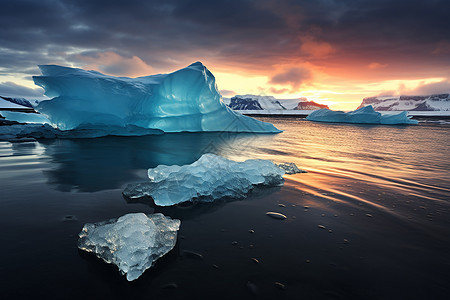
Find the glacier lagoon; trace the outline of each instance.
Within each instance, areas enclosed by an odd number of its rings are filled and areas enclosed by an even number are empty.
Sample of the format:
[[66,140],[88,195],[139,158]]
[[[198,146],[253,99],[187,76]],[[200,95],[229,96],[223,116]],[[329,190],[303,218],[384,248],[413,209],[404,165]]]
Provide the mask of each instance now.
[[[2,243],[0,250],[3,277],[0,294],[18,298],[75,299],[173,298],[177,299],[220,298],[247,299],[255,292],[262,298],[282,299],[313,298],[364,299],[396,298],[421,299],[445,299],[448,295],[448,268],[450,193],[449,124],[421,124],[417,126],[391,126],[317,123],[294,119],[260,118],[285,131],[276,135],[264,135],[208,132],[198,133],[175,133],[149,136],[43,140],[25,143],[0,142],[0,172]],[[204,153],[213,153],[232,160],[267,159],[276,162],[292,162],[309,173],[285,175],[285,186],[264,188],[252,191],[246,199],[227,200],[201,204],[189,204],[172,207],[156,207],[144,200],[133,201],[122,198],[122,192],[128,184],[148,180],[147,169],[162,165],[188,165],[199,159]],[[182,222],[175,247],[135,281],[129,283],[114,267],[77,249],[78,234],[84,224],[113,219],[136,211],[147,214],[160,213]],[[279,220],[266,217],[267,211],[284,214],[288,219]],[[286,286],[283,291],[275,281]]]

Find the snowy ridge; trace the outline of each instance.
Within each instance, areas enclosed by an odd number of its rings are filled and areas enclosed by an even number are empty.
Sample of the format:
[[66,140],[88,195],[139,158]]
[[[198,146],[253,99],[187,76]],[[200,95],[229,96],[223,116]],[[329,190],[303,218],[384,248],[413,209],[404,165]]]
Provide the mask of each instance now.
[[16,98],[10,97],[0,96],[0,100],[3,100],[8,102],[12,105],[7,106],[10,107],[18,107],[16,108],[24,107],[33,108],[33,105],[27,100],[23,98]]
[[376,111],[450,111],[450,94],[434,94],[436,95],[422,96],[392,96],[374,97],[370,97],[364,98],[361,104],[358,108],[364,107],[365,106],[372,105]]
[[324,108],[328,107],[325,105],[318,104],[312,101],[308,101],[306,98],[290,99],[277,99],[273,96],[264,96],[245,94],[247,95],[237,95],[229,99],[224,98],[223,100],[231,109],[236,110],[312,110]]

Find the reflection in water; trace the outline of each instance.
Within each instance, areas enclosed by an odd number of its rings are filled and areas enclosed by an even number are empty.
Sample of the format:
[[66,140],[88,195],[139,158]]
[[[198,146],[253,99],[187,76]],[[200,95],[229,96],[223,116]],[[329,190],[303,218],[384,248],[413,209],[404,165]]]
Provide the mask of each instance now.
[[56,186],[56,190],[65,191],[75,190],[82,192],[92,192],[109,189],[120,188],[123,184],[143,180],[146,170],[160,164],[171,165],[180,165],[189,164],[197,160],[203,153],[213,153],[220,154],[223,149],[229,148],[233,149],[237,145],[241,147],[255,139],[269,139],[273,135],[233,133],[179,133],[156,136],[128,137],[108,137],[93,139],[54,140],[42,141],[38,144],[43,148],[44,159],[53,164],[53,168],[43,171],[49,183]]
[[[128,203],[141,203],[149,206],[153,209],[154,213],[161,213],[172,218],[184,221],[189,219],[193,219],[200,215],[212,213],[221,208],[228,203],[234,201],[242,201],[246,199],[228,198],[224,198],[209,202],[187,202],[172,206],[166,207],[160,206],[156,206],[153,201],[152,198],[147,196],[139,198],[130,198],[124,196],[125,201]],[[248,194],[246,198],[251,199],[255,199],[268,196],[281,190],[281,186],[255,186]]]
[[[450,184],[450,142],[449,127],[423,125],[408,127],[311,123],[294,119],[268,119],[285,132],[275,135],[255,135],[206,133],[202,134],[176,134],[131,138],[110,137],[92,140],[60,140],[19,144],[0,142],[0,225],[4,228],[0,256],[6,259],[1,266],[6,276],[0,289],[0,293],[8,298],[33,298],[60,299],[62,294],[67,298],[106,298],[113,299],[136,298],[173,299],[219,298],[248,299],[250,295],[246,284],[251,281],[267,299],[404,299],[448,299]],[[310,173],[286,176],[285,186],[266,190],[266,194],[253,193],[243,201],[220,201],[208,204],[155,208],[150,203],[127,203],[120,195],[125,184],[146,180],[146,169],[161,164],[185,164],[193,162],[208,151],[235,160],[254,158],[293,162]],[[152,213],[157,211],[182,220],[177,249],[132,284],[122,280],[115,268],[92,259],[81,259],[76,250],[77,235],[85,223],[111,219],[132,212]],[[186,250],[202,253],[204,260],[198,261],[178,254]],[[280,212],[288,216],[287,220],[274,220],[264,215],[268,211]],[[169,291],[161,287],[175,281],[179,289]],[[275,289],[273,282],[281,282],[287,286],[286,290]],[[64,190],[99,191],[95,193],[68,193]],[[260,264],[250,261],[253,256]]]

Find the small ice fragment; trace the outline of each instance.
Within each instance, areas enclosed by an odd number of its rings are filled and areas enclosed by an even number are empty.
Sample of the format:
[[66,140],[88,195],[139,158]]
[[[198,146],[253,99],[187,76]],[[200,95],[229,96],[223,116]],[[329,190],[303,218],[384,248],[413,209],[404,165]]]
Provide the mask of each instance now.
[[266,215],[271,217],[275,219],[278,219],[283,220],[288,218],[283,214],[274,212],[267,212]]
[[85,224],[82,230],[79,234],[78,248],[85,251],[94,253],[97,257],[102,259],[107,263],[115,264],[119,269],[121,273],[126,275],[128,281],[132,281],[141,276],[144,271],[152,266],[156,260],[166,254],[175,246],[177,234],[180,224],[179,220],[167,217],[160,213],[147,215],[143,213],[130,213],[119,218],[103,222]]
[[286,162],[287,163],[283,163],[277,164],[277,168],[278,167],[286,172],[286,174],[292,175],[291,174],[303,173],[307,173],[307,171],[302,170],[298,168],[295,164],[296,163],[292,163]]

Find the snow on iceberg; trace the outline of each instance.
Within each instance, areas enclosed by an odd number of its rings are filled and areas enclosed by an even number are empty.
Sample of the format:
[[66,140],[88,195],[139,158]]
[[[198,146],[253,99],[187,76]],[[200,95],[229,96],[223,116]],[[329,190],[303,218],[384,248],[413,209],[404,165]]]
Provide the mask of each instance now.
[[123,216],[117,219],[113,219],[105,222],[93,223],[86,223],[79,235],[78,248],[85,251],[94,253],[98,257],[102,259],[107,263],[115,264],[119,269],[121,273],[126,275],[128,281],[132,281],[138,278],[144,271],[152,266],[155,261],[167,253],[175,246],[177,238],[177,232],[180,226],[180,221],[176,219],[172,219],[159,213],[155,214],[147,215],[143,213],[131,213]]
[[35,109],[49,119],[52,125],[62,130],[69,130],[91,125],[124,127],[130,125],[145,128],[160,129],[166,132],[175,132],[188,131],[192,132],[207,131],[247,132],[260,133],[276,133],[281,131],[272,125],[237,113],[228,108],[222,101],[215,82],[215,77],[202,63],[197,62],[187,67],[169,74],[162,74],[133,78],[108,76],[95,71],[91,71],[54,65],[43,65],[39,66],[43,76],[33,76],[34,83],[44,88],[46,96],[54,98],[50,100],[41,101],[34,105]]
[[408,117],[407,112],[402,112],[398,114],[392,115],[384,115],[380,113],[375,111],[373,107],[369,105],[347,113],[340,111],[334,111],[327,109],[321,109],[313,112],[308,115],[306,119],[312,121],[324,122],[347,123],[372,124],[418,124],[418,120],[413,120]]
[[145,196],[150,196],[158,206],[169,206],[188,201],[196,200],[203,202],[210,202],[225,197],[244,198],[249,191],[256,185],[282,185],[284,181],[282,176],[286,173],[272,162],[268,160],[256,159],[252,159],[241,162],[237,162],[212,154],[203,154],[200,159],[189,165],[180,166],[176,165],[171,166],[161,165],[148,170],[148,176],[151,182],[138,184],[131,184],[127,186],[123,193],[125,197],[132,198],[141,198]]

